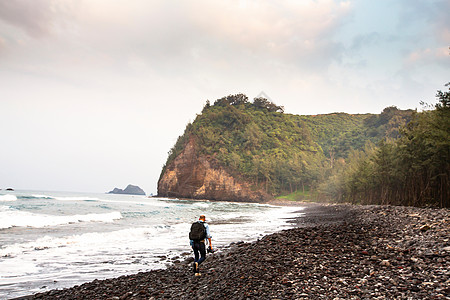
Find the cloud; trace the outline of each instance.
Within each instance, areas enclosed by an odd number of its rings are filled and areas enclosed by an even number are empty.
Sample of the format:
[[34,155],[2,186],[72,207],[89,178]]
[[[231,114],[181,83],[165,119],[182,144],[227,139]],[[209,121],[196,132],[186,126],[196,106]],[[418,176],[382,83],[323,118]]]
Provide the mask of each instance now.
[[246,1],[236,1],[216,3],[201,4],[197,1],[195,5],[190,7],[190,16],[199,31],[212,42],[216,43],[222,48],[233,54],[231,58],[239,54],[247,58],[256,57],[269,61],[296,66],[300,68],[319,66],[326,64],[340,55],[338,43],[334,41],[334,35],[339,29],[350,8],[348,2],[324,1],[304,1],[300,2],[288,1],[283,2],[261,1],[256,2]]
[[4,39],[0,37],[0,52],[6,48],[6,41]]
[[439,46],[450,45],[450,19],[448,16],[448,11],[450,11],[450,2],[445,0],[422,1],[418,0],[404,0],[404,8],[401,12],[399,20],[399,26],[406,28],[411,28],[411,29],[417,37],[417,41],[433,38]]
[[0,2],[0,19],[12,25],[20,28],[31,36],[36,38],[46,36],[53,30],[55,25],[54,21],[58,16],[66,5],[62,5],[60,2],[52,0],[36,0],[32,1],[22,0],[9,0]]
[[376,32],[372,32],[368,34],[359,34],[355,37],[353,39],[352,44],[350,48],[353,51],[358,51],[362,49],[364,47],[366,47],[374,45],[379,44],[381,40],[381,35]]
[[433,48],[435,49],[430,48],[417,50],[410,53],[406,61],[411,64],[416,64],[421,63],[419,64],[429,63],[450,64],[450,51],[449,47],[441,47],[439,48]]
[[448,11],[450,11],[450,2],[441,0],[427,2],[419,1],[409,1],[401,17],[403,26],[409,26],[415,29],[413,37],[409,37],[411,46],[405,52],[404,66],[409,70],[413,68],[435,65],[441,68],[446,68],[450,67],[450,20],[448,17]]
[[88,1],[83,3],[76,12],[77,28],[75,38],[80,38],[84,47],[90,49],[97,62],[104,60],[107,64],[133,61],[129,65],[135,68],[138,60],[140,69],[151,68],[162,74],[177,76],[195,70],[216,69],[220,72],[239,68],[250,70],[254,68],[286,68],[312,72],[325,68],[332,62],[341,58],[342,47],[334,36],[345,22],[347,14],[352,10],[351,3],[327,0],[289,1],[275,3],[271,1],[194,1],[187,2],[147,1],[120,2]]
[[442,11],[439,16],[436,23],[436,33],[438,41],[443,44],[450,45],[450,18],[448,17],[448,13],[450,10],[450,3],[447,1],[445,1],[440,8]]

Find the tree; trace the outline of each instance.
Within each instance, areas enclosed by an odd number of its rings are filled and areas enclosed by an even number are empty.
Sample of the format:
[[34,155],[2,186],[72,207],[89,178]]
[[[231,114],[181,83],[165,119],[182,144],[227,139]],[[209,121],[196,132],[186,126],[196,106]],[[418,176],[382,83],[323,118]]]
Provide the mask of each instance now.
[[[376,151],[371,153],[366,151],[364,156],[349,156],[349,161],[345,176],[345,197],[347,201],[367,203],[402,205],[450,207],[450,105],[450,93],[438,91],[436,95],[439,101],[433,109],[413,114],[410,122],[399,130],[400,138],[395,140],[382,141]],[[394,110],[385,110],[385,116]],[[392,117],[385,120],[393,120]]]
[[239,105],[243,105],[247,103],[248,103],[248,98],[246,95],[242,94],[238,94],[234,95],[230,95],[219,99],[214,102],[214,105],[221,106],[225,106],[232,105],[236,106]]
[[258,108],[261,109],[266,109],[270,112],[278,112],[278,111],[282,113],[284,112],[284,107],[275,105],[275,104],[265,98],[261,97],[257,97],[259,98],[254,98],[254,100],[253,105]]

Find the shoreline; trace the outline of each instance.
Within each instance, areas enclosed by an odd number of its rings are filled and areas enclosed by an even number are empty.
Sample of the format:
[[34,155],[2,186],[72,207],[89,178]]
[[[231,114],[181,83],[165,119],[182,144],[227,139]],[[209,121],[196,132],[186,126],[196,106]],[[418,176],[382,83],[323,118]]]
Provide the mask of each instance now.
[[[254,299],[267,298],[296,299],[328,299],[337,298],[352,299],[395,298],[406,299],[410,297],[417,299],[450,299],[450,242],[449,209],[425,209],[410,207],[307,204],[302,212],[305,214],[290,221],[296,223],[296,227],[265,236],[255,242],[245,243],[233,243],[221,252],[207,255],[207,259],[201,267],[202,277],[194,277],[191,268],[192,256],[163,270],[156,270],[104,280],[97,280],[70,288],[21,297],[15,299],[194,299],[198,298],[215,299]],[[305,206],[297,202],[295,206]]]

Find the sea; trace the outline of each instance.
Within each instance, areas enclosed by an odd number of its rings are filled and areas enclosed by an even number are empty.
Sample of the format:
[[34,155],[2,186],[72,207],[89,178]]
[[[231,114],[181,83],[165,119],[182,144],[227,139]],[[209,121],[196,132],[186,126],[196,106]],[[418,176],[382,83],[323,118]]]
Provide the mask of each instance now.
[[0,299],[9,299],[45,291],[70,287],[97,279],[103,279],[157,269],[164,269],[177,260],[183,260],[192,253],[189,243],[188,235],[191,224],[198,219],[199,215],[205,215],[213,237],[213,247],[220,252],[232,243],[255,241],[265,235],[293,227],[289,220],[302,215],[302,207],[284,207],[262,204],[175,199],[128,195],[17,190],[13,191],[0,190]]

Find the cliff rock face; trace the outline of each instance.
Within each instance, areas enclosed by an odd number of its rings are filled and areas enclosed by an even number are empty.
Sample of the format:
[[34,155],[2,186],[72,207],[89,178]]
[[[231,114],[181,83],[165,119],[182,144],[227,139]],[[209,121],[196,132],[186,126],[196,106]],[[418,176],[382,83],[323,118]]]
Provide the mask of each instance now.
[[271,199],[271,196],[261,191],[253,191],[248,183],[244,182],[233,177],[229,174],[211,158],[197,155],[194,141],[190,140],[187,144],[182,152],[167,166],[158,183],[158,196],[165,197],[175,197],[197,199],[203,199],[227,201],[252,202],[263,202]]
[[124,190],[117,188],[115,188],[111,191],[107,193],[114,194],[122,194],[141,195],[145,195],[145,193],[140,187],[129,184]]

